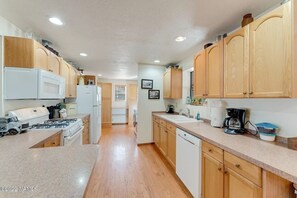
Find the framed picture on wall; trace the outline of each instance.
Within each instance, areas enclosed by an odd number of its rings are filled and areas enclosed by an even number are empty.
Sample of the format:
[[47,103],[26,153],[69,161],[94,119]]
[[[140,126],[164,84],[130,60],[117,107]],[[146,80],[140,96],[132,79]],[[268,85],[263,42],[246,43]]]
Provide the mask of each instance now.
[[141,82],[141,88],[144,89],[153,89],[153,80],[147,79],[142,79]]
[[160,90],[148,90],[148,99],[160,99]]

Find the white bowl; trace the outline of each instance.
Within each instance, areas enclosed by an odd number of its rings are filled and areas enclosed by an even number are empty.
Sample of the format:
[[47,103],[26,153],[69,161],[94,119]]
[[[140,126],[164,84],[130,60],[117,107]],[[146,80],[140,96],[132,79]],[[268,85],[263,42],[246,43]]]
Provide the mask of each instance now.
[[275,141],[276,134],[269,134],[263,133],[259,133],[260,135],[260,139],[267,141]]

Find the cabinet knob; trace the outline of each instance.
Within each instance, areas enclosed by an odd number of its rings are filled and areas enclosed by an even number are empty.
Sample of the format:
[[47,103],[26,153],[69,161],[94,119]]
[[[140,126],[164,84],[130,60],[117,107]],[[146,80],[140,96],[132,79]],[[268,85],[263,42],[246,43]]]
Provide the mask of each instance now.
[[224,174],[227,174],[229,172],[226,170],[225,169]]
[[240,168],[240,164],[236,164],[235,166],[236,168]]
[[254,94],[253,93],[253,91],[249,92],[250,95]]
[[218,171],[221,171],[222,169],[223,168],[218,168]]
[[210,152],[212,152],[212,149],[207,150]]
[[246,93],[248,92],[243,92],[244,95],[248,94]]

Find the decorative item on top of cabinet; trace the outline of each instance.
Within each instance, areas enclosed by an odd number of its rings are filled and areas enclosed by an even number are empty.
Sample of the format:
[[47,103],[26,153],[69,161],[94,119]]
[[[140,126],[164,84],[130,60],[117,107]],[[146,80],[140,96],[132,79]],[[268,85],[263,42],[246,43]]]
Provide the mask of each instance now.
[[248,46],[249,36],[249,26],[241,28],[224,39],[224,98],[241,98],[248,97],[248,79],[249,57],[249,50]]
[[259,18],[250,24],[250,72],[249,93],[249,97],[255,98],[274,97],[291,97],[292,93],[292,76],[294,76],[292,69],[292,20],[291,7],[292,1],[290,1]]
[[194,87],[195,97],[196,97],[219,98],[223,96],[223,42],[222,40],[218,42],[205,49],[200,52],[195,56],[194,67],[195,82]]
[[254,19],[253,18],[251,13],[247,13],[249,14],[245,14],[243,17],[243,21],[242,19],[241,26],[243,27],[247,25],[252,22],[253,22]]
[[182,69],[175,68],[171,67],[172,68],[168,68],[163,75],[163,98],[168,99],[178,99],[182,98]]
[[45,70],[48,70],[48,58],[49,52],[46,48],[36,41],[32,39],[23,38],[19,37],[15,37],[5,36],[4,39],[4,66],[9,67],[33,68],[37,68]]
[[90,124],[89,119],[90,121],[90,115],[86,116],[85,116],[82,121],[83,121],[83,124],[84,128],[82,133],[83,137],[83,144],[89,144],[90,142]]

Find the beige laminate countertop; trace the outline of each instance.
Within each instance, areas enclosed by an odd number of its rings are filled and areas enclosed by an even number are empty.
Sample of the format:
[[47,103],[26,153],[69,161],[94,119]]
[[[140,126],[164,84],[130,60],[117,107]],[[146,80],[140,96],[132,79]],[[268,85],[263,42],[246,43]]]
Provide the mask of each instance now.
[[26,133],[13,136],[6,136],[0,139],[0,197],[53,197],[57,198],[72,197],[82,197],[98,155],[99,147],[98,145],[85,145],[77,146],[41,148],[34,148],[30,149],[30,147],[59,132],[59,130],[37,130],[31,130]]
[[[238,135],[230,135],[223,132],[223,129],[211,127],[208,123],[193,123],[179,123],[177,124],[173,123],[176,127],[188,132],[193,135],[201,139],[217,146],[228,152],[229,152],[254,164],[277,175],[297,184],[297,151],[276,145],[275,144],[246,136]],[[164,117],[160,117],[163,113],[154,113],[152,114],[164,119]]]

